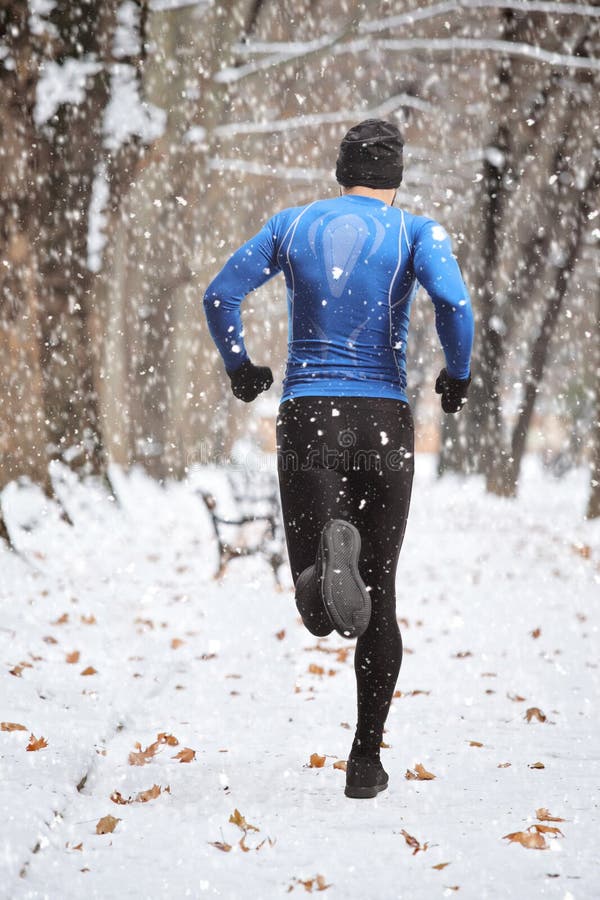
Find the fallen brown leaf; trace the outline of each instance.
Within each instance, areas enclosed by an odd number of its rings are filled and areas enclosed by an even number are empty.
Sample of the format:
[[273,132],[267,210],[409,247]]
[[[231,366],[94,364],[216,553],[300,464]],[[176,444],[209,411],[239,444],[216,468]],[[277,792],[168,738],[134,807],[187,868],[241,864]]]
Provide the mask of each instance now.
[[182,646],[185,642],[183,639],[175,638],[174,637],[171,641],[171,648],[173,649],[177,649]]
[[96,826],[96,833],[101,835],[114,832],[116,826],[121,819],[114,817],[111,815],[107,815],[99,820]]
[[437,870],[441,870],[443,869],[451,863],[448,862],[443,862],[445,863],[440,863],[432,866],[432,868],[436,869]]
[[164,732],[157,733],[157,743],[164,743],[170,746],[176,746],[180,743],[177,738],[171,734],[168,734]]
[[245,844],[246,836],[246,831],[242,836],[238,842],[238,844],[244,853],[245,852],[249,852],[251,848],[250,848]]
[[532,764],[527,765],[531,769],[544,769],[545,765],[541,762],[540,763],[539,761]]
[[546,808],[540,808],[536,810],[536,817],[541,821],[563,822],[567,820],[563,818],[552,816]]
[[460,651],[455,654],[454,655],[455,658],[459,658],[460,659],[470,657],[473,655],[472,652],[467,650],[468,651]]
[[528,723],[535,719],[540,722],[546,722],[546,715],[539,708],[535,707],[531,707],[526,710],[525,717]]
[[74,651],[71,653],[67,653],[65,658],[67,663],[71,664],[75,664],[79,662],[80,656],[80,651]]
[[469,740],[469,745],[473,747],[483,747],[484,745],[483,743],[476,741],[471,740],[470,742]]
[[310,759],[310,767],[319,768],[323,767],[325,764],[326,758],[324,755],[322,756],[315,752],[311,754]]
[[435,775],[427,771],[421,763],[417,763],[415,767],[415,771],[407,770],[405,776],[406,779],[411,780],[432,780],[436,778]]
[[507,694],[508,699],[509,699],[514,702],[523,702],[527,699],[526,698],[517,694]]
[[157,798],[160,795],[162,791],[170,793],[170,787],[162,788],[155,783],[152,788],[140,792],[136,795],[135,802],[145,803]]
[[26,748],[27,751],[38,751],[47,747],[49,745],[44,737],[36,739],[34,735],[30,734],[29,742]]
[[90,676],[96,674],[97,674],[97,670],[92,666],[87,666],[80,674],[83,676]]
[[536,823],[532,827],[539,833],[544,834],[546,833],[564,836],[562,832],[559,828],[551,826],[543,825]]
[[58,619],[53,622],[49,624],[56,625],[61,625],[66,624],[69,620],[69,614],[67,613],[63,613]]
[[80,617],[82,623],[89,625],[97,624],[97,620],[93,614],[88,615],[82,614]]
[[16,677],[21,677],[22,671],[26,668],[33,668],[32,664],[26,661],[23,661],[9,670],[10,674]]
[[189,763],[195,759],[196,753],[194,749],[188,748],[183,748],[180,752],[171,758],[178,759],[182,763]]
[[294,880],[303,886],[307,892],[312,892],[315,885],[317,891],[323,891],[332,885],[326,884],[325,879],[322,875],[318,874],[315,878],[303,880],[298,878]]
[[532,638],[536,639],[540,637],[541,633],[541,630],[538,626],[538,628],[536,628],[530,632]]
[[160,746],[158,741],[151,744],[143,750],[140,743],[136,742],[135,747],[135,751],[130,752],[128,758],[129,765],[142,766],[148,763],[153,758]]
[[314,663],[310,663],[308,669],[309,673],[318,675],[322,675],[325,673],[325,669],[321,666]]
[[572,544],[571,547],[573,551],[585,559],[591,559],[591,548],[589,545],[581,544]]
[[506,763],[501,763],[496,767],[503,768],[511,767],[511,762],[504,762]]
[[20,731],[25,731],[28,729],[22,725],[17,723],[5,722],[0,722],[0,730],[5,732]]
[[428,847],[428,842],[422,845],[418,841],[415,837],[410,835],[402,828],[401,833],[404,837],[407,845],[413,848],[413,856],[420,851],[425,851]]
[[222,851],[227,852],[231,851],[232,845],[224,842],[218,841],[208,842],[211,845]]
[[282,629],[274,634],[278,640],[283,640],[285,637],[286,631],[285,629]]
[[548,846],[543,836],[536,831],[531,831],[521,831],[508,834],[503,837],[511,842],[515,842],[520,844],[524,847],[530,849],[548,849]]
[[260,829],[257,827],[246,822],[245,818],[236,807],[231,815],[230,814],[229,822],[236,825],[241,828],[245,833],[249,830],[258,832]]

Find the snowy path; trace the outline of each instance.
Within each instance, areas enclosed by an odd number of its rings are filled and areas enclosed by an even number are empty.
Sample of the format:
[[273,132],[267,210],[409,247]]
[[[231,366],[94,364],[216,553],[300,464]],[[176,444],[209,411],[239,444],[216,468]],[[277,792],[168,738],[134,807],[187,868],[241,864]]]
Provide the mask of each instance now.
[[[433,480],[430,459],[421,459],[398,577],[398,606],[406,651],[381,755],[391,784],[375,801],[350,800],[343,795],[344,773],[331,765],[347,756],[355,724],[354,679],[351,644],[336,635],[317,642],[299,623],[291,591],[275,592],[270,571],[259,559],[234,561],[220,586],[210,579],[215,554],[206,513],[188,484],[162,490],[139,475],[121,481],[121,510],[88,487],[64,486],[64,502],[77,526],[69,528],[34,490],[9,492],[3,501],[16,542],[35,567],[0,549],[0,719],[27,728],[0,732],[0,898],[8,898],[268,898],[318,892],[325,884],[330,897],[426,900],[437,897],[581,900],[598,897],[598,756],[600,523],[581,523],[586,473],[576,472],[559,482],[541,476],[531,462],[518,503],[486,497],[479,481]],[[561,828],[563,836],[544,835],[548,850],[527,849],[502,837],[535,824]],[[161,742],[144,766],[128,765],[129,753],[152,744],[160,733],[176,737],[178,745]],[[167,790],[147,802],[114,804],[113,791],[127,799],[156,785]],[[248,830],[243,848],[241,827],[228,821],[236,808],[259,831]],[[120,819],[112,834],[96,835],[96,822],[108,814]],[[429,782],[404,778],[419,762],[437,777]],[[30,734],[47,740],[47,748],[26,752]],[[535,815],[541,807],[566,821],[542,823]],[[324,768],[308,768],[311,753],[326,754]],[[174,758],[185,747],[196,751],[189,764]],[[547,721],[525,720],[530,708],[540,709]],[[423,847],[414,853],[403,831]]]

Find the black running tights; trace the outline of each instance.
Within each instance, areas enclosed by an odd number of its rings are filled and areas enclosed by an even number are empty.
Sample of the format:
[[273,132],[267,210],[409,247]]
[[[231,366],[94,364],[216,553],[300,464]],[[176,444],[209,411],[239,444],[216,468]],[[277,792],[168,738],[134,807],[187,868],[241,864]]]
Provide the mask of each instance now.
[[357,683],[357,725],[351,752],[355,755],[377,756],[402,660],[402,642],[396,614],[395,575],[409,510],[414,466],[414,432],[411,411],[407,403],[390,398],[312,396],[288,399],[280,405],[276,424],[278,473],[283,517],[289,559],[294,585],[301,571],[314,563],[321,530],[330,518],[342,518],[357,526],[361,536],[360,573],[370,591],[372,612],[368,629],[356,642],[354,665]]

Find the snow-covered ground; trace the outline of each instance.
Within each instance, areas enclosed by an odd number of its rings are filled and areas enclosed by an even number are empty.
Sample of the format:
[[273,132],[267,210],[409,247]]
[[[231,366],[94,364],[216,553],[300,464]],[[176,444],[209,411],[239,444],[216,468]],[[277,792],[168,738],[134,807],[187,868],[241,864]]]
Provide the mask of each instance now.
[[[391,785],[376,800],[350,800],[343,795],[344,772],[332,764],[347,757],[356,721],[352,644],[336,635],[317,641],[301,626],[289,586],[277,593],[269,567],[259,557],[232,561],[221,584],[211,579],[216,555],[209,518],[192,481],[162,489],[138,473],[116,477],[121,504],[110,503],[101,491],[64,478],[58,489],[75,527],[62,522],[57,509],[32,488],[6,490],[2,503],[20,556],[0,548],[0,719],[25,729],[0,731],[0,897],[5,898],[269,898],[322,892],[346,900],[430,900],[437,897],[581,900],[600,897],[598,763],[600,524],[582,522],[588,475],[578,470],[556,482],[529,459],[517,502],[485,496],[480,479],[434,478],[432,459],[420,456],[409,524],[398,572],[398,612],[406,650],[381,754]],[[503,837],[517,831],[537,835],[536,825],[561,831],[540,834],[546,849],[528,849]],[[95,826],[107,815],[119,819],[113,832],[97,835]],[[436,776],[432,781],[405,778],[419,763]],[[129,754],[150,747],[138,766],[129,764]],[[309,767],[313,752],[327,756],[323,768]],[[183,750],[196,751],[190,763],[176,757]],[[213,482],[214,474],[200,471],[194,479]],[[32,736],[48,745],[27,751]],[[157,785],[149,799],[137,796]]]

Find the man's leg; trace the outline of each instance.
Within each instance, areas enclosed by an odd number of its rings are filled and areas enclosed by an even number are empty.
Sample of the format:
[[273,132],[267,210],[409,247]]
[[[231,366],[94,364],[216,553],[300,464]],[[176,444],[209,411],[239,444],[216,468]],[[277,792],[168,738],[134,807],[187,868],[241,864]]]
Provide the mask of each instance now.
[[349,501],[347,477],[336,457],[336,444],[331,425],[331,410],[336,398],[316,397],[301,397],[282,404],[277,419],[278,472],[282,512],[291,572],[304,622],[312,633],[325,635],[334,630],[322,604],[316,563],[322,529],[331,518],[347,518]]
[[[357,640],[354,661],[357,684],[357,726],[350,755],[378,757],[385,724],[402,661],[402,640],[397,621],[395,583],[397,564],[406,526],[411,496],[414,462],[414,443],[412,417],[408,406],[400,403],[396,407],[376,402],[364,416],[367,433],[377,436],[372,445],[379,445],[381,464],[379,471],[372,465],[355,472],[351,487],[354,510],[352,518],[362,536],[361,574],[370,591],[372,608],[370,623],[365,633]],[[380,433],[385,433],[387,443],[381,448]]]

